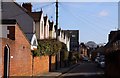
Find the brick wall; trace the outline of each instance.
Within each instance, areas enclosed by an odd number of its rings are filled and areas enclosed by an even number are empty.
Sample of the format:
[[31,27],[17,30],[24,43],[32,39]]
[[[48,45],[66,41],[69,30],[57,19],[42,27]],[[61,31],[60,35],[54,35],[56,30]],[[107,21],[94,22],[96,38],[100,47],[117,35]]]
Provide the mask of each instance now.
[[49,56],[42,56],[38,57],[34,57],[34,63],[33,66],[34,64],[33,68],[34,66],[33,71],[34,76],[46,73],[50,72],[49,71]]
[[1,38],[2,42],[2,66],[1,64],[2,68],[1,67],[2,71],[1,70],[2,74],[3,77],[4,74],[4,49],[6,45],[8,45],[10,49],[10,52],[13,52],[14,51],[13,47],[15,47],[15,41],[4,38]]
[[9,54],[14,57],[10,59],[10,75],[13,76],[30,76],[32,73],[32,65],[31,67],[32,62],[32,58],[31,53],[30,44],[26,38],[23,33],[20,29],[19,26],[15,26],[15,44],[14,51]]
[[119,78],[120,76],[120,50],[116,51],[114,51],[107,54],[106,55],[106,62],[105,60],[106,65],[105,70],[105,74],[107,77],[108,78]]
[[2,72],[3,68],[2,70],[2,64],[0,64],[0,78],[1,78],[3,74]]
[[50,73],[51,71],[55,71],[56,67],[56,56],[49,56],[49,69]]
[[9,74],[11,76],[31,76],[32,74],[32,65],[31,67],[32,63],[32,59],[30,45],[26,38],[22,32],[17,24],[16,23],[15,30],[15,40],[8,39],[6,38],[2,38],[2,76],[4,73],[3,74],[4,70],[4,49],[5,45],[8,45],[10,49],[10,59],[9,59],[10,61],[9,68],[10,66],[9,71],[10,71]]
[[[13,40],[5,38],[0,38],[2,41],[2,64],[0,64],[0,75],[1,73],[3,77],[4,73],[4,49],[5,45],[8,45],[10,49],[10,65],[9,72],[10,70],[9,75],[12,76],[32,76],[32,71],[34,76],[35,76],[39,74],[41,74],[48,73],[49,71],[49,56],[47,56],[35,57],[34,59],[33,66],[34,64],[33,71],[32,70],[32,56],[30,46],[30,44],[23,33],[20,29],[19,26],[16,25],[15,28],[15,40]],[[56,62],[55,61],[55,58],[54,56],[52,63]]]

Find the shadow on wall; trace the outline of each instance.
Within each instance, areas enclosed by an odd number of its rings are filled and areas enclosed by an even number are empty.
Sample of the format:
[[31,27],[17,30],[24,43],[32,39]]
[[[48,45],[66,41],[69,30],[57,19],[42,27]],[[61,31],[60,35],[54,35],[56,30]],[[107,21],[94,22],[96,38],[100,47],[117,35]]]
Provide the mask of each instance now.
[[120,50],[116,50],[118,51],[113,51],[106,54],[106,65],[105,74],[107,78],[120,78]]

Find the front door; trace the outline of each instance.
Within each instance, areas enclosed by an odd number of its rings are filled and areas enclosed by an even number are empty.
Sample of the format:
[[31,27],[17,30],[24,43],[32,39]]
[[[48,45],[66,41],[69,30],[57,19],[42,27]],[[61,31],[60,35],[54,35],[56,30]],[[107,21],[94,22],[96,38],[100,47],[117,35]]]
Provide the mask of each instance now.
[[6,45],[4,49],[4,78],[8,78],[9,72],[9,47]]

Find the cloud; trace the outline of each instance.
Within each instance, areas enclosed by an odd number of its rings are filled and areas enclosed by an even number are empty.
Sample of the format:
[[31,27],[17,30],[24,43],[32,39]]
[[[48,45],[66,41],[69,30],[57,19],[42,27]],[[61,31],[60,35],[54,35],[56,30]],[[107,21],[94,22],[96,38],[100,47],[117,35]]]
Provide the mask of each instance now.
[[108,16],[109,15],[108,11],[104,10],[103,9],[100,13],[99,11],[99,16]]

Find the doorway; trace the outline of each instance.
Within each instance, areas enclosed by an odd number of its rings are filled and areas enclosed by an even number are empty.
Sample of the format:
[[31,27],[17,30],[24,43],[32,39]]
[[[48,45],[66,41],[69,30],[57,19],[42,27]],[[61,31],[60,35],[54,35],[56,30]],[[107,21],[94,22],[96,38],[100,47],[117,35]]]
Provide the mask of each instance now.
[[4,78],[8,78],[9,74],[9,57],[10,51],[9,53],[10,50],[8,45],[6,45],[4,49]]

